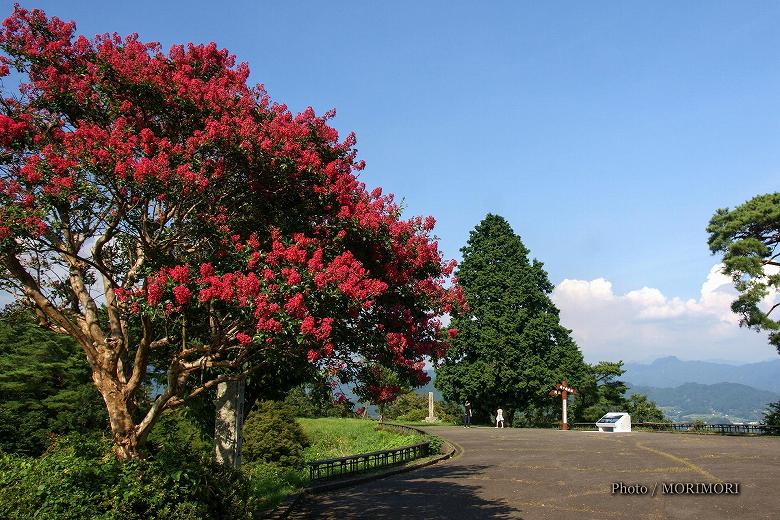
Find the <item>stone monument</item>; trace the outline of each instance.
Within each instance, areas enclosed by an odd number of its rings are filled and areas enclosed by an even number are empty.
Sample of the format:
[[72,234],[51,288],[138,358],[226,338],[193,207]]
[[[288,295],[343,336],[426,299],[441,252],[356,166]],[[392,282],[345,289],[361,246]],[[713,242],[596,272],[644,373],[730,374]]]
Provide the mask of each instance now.
[[435,417],[434,406],[434,399],[433,392],[428,392],[428,415],[425,419],[426,422],[436,422],[437,418]]
[[242,437],[241,432],[243,424],[244,380],[223,382],[217,385],[215,427],[215,453],[217,462],[237,468],[241,466],[241,451]]

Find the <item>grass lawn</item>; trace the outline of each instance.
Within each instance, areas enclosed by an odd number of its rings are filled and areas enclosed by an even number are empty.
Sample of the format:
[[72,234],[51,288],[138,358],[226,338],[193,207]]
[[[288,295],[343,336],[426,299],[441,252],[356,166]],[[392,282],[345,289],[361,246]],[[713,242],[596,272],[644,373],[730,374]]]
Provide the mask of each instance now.
[[414,421],[394,420],[390,420],[390,422],[407,426],[420,427],[427,428],[431,427],[444,426],[455,426],[462,425],[455,422],[447,421],[440,421],[431,423],[424,421]]
[[424,441],[424,435],[410,435],[389,431],[374,429],[378,423],[372,420],[337,418],[327,418],[311,419],[301,418],[297,420],[303,428],[311,444],[304,452],[304,456],[307,462],[312,460],[339,457],[406,446],[419,443]]

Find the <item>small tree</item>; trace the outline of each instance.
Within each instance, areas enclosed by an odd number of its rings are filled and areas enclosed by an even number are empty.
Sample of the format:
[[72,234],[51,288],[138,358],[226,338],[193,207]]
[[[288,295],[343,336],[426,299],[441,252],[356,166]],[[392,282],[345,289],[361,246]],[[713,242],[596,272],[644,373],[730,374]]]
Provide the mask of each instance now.
[[[421,377],[423,355],[435,355],[445,348],[437,317],[449,311],[459,297],[458,288],[444,289],[453,265],[445,263],[430,236],[434,218],[401,220],[399,206],[377,189],[369,194],[353,173],[364,165],[356,159],[353,134],[340,142],[337,132],[310,108],[295,117],[283,105],[271,103],[262,86],[247,86],[248,66],[215,45],[175,45],[165,54],[157,43],[142,43],[137,36],[100,35],[91,40],[74,34],[75,24],[16,7],[0,33],[0,77],[9,74],[9,64],[28,78],[15,98],[4,88],[0,110],[0,279],[5,287],[34,306],[41,325],[74,338],[90,364],[92,379],[105,402],[118,457],[139,457],[150,430],[164,411],[176,408],[222,384],[258,372],[303,371],[307,363],[331,367],[344,379],[359,375],[365,362],[394,367],[409,381]],[[151,370],[161,373],[165,384],[153,403],[144,407],[137,397]]]
[[708,243],[712,253],[723,253],[724,273],[731,276],[739,295],[730,308],[741,316],[740,325],[759,331],[769,331],[769,343],[774,346],[780,355],[780,322],[774,314],[780,305],[776,300],[780,290],[780,207],[780,192],[758,196],[733,209],[718,209],[711,219],[707,229],[709,236]]
[[[377,364],[365,366],[364,371],[360,378],[360,383],[353,389],[360,400],[376,406],[379,411],[379,421],[383,422],[386,417],[385,412],[387,406],[395,401],[401,393],[404,386],[408,388],[408,384],[404,385],[404,380],[396,370],[390,369]],[[431,379],[421,370],[418,374],[418,381],[415,382],[415,386],[425,384]]]

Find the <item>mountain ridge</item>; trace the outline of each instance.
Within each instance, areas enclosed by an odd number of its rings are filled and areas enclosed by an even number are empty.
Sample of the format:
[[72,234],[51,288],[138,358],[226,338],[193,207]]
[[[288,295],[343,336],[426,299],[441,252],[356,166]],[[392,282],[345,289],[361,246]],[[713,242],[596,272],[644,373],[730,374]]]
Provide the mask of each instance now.
[[761,421],[769,403],[780,400],[780,394],[759,389],[739,383],[721,382],[709,385],[689,382],[672,388],[663,388],[648,386],[643,386],[627,383],[630,388],[626,395],[637,393],[646,395],[662,409],[667,417],[675,421],[689,421],[697,417],[704,417],[727,422]]
[[624,363],[625,374],[620,378],[635,385],[670,388],[677,387],[686,383],[696,383],[708,385],[720,383],[735,383],[750,386],[757,389],[776,393],[780,393],[780,359],[737,365],[704,361],[684,361],[674,356],[670,356],[657,359],[648,364],[632,363]]

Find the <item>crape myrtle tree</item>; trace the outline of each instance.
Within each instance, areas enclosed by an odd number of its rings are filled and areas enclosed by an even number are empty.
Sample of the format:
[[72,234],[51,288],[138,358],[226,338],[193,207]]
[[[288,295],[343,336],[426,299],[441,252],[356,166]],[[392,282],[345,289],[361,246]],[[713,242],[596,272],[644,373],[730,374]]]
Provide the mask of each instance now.
[[709,235],[708,244],[713,254],[723,253],[724,274],[730,275],[739,294],[730,308],[741,317],[740,325],[759,331],[769,331],[769,342],[780,354],[780,320],[777,315],[780,302],[776,302],[780,289],[780,192],[757,196],[733,209],[718,209],[711,219],[707,228]]
[[510,424],[515,413],[530,410],[554,410],[560,415],[560,406],[547,395],[553,385],[566,377],[576,388],[589,372],[576,345],[559,321],[559,312],[548,295],[553,289],[541,262],[528,259],[529,251],[504,218],[489,213],[471,232],[466,245],[461,249],[463,259],[456,274],[468,305],[467,309],[453,312],[451,326],[458,331],[446,355],[436,367],[436,385],[446,399],[461,403],[471,400],[476,420],[486,421],[499,405],[507,412]]
[[[30,302],[42,326],[74,337],[91,367],[92,379],[106,405],[117,455],[122,459],[143,456],[146,437],[163,412],[181,406],[223,382],[309,363],[331,371],[332,376],[347,379],[361,374],[369,363],[391,367],[411,382],[424,381],[423,356],[443,353],[447,336],[437,318],[461,300],[458,286],[447,283],[454,264],[444,262],[430,234],[434,218],[401,220],[399,206],[377,189],[369,193],[355,175],[364,163],[356,160],[353,134],[340,142],[337,132],[309,108],[297,116],[270,100],[261,86],[247,86],[249,68],[215,45],[175,45],[165,54],[157,43],[142,43],[136,35],[75,36],[75,24],[16,7],[0,31],[1,76],[16,68],[24,80],[15,95],[3,86],[0,108],[0,274],[4,287]],[[151,370],[164,371],[162,392],[146,407],[138,395]]]

